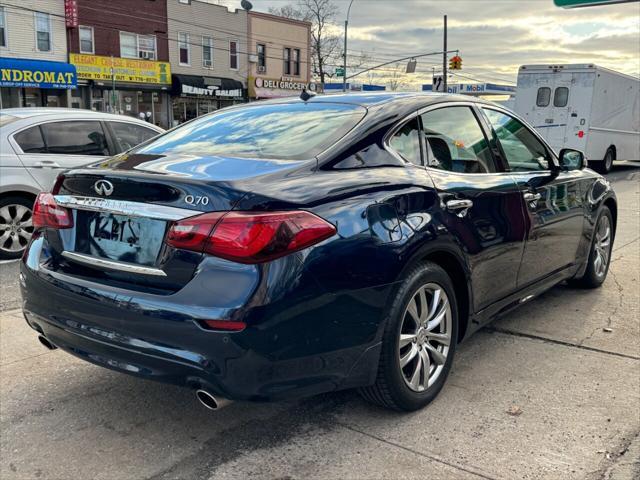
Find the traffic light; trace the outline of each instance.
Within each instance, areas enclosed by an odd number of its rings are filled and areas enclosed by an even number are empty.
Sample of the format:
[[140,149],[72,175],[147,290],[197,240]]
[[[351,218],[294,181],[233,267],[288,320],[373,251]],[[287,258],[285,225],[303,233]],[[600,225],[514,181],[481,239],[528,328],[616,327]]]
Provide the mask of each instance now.
[[461,70],[462,68],[462,59],[460,56],[456,55],[450,59],[449,64],[449,69],[452,70]]

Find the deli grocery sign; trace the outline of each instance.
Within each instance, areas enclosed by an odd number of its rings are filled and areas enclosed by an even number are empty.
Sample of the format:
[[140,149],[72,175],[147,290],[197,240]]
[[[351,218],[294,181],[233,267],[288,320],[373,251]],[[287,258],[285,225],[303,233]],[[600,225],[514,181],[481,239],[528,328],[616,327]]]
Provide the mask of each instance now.
[[76,70],[74,66],[67,63],[50,61],[24,59],[4,58],[0,58],[0,87],[34,88],[57,89],[75,89],[77,86],[77,79]]
[[259,77],[249,78],[249,96],[253,98],[271,98],[293,96],[297,95],[304,89],[315,92],[319,90],[318,85],[312,82],[302,82],[298,79],[287,77],[283,77],[279,79],[272,79]]

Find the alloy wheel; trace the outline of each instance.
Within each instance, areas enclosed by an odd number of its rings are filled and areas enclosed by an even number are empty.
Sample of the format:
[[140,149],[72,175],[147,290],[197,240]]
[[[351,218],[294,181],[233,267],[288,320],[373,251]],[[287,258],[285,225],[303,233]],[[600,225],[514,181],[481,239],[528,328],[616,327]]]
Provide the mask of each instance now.
[[9,204],[0,208],[0,251],[10,254],[15,254],[25,249],[33,233],[32,214],[32,210],[25,206],[20,204]]
[[444,289],[436,283],[429,283],[419,288],[413,296],[405,310],[401,326],[399,338],[399,361],[401,372],[405,382],[410,389],[417,392],[423,392],[438,379],[445,365],[450,348],[452,325],[452,313],[448,297]]
[[607,270],[610,255],[611,239],[611,227],[609,217],[604,214],[600,219],[595,234],[594,247],[595,253],[593,261],[594,270],[596,275],[599,277],[603,277]]

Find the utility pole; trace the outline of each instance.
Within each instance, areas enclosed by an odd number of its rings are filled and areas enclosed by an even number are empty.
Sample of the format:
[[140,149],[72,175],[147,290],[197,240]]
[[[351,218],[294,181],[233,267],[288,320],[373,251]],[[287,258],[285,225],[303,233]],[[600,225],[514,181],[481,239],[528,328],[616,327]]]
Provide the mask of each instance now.
[[448,89],[447,84],[447,15],[444,15],[444,19],[443,52],[443,93],[447,93]]
[[348,7],[347,14],[345,21],[344,44],[343,67],[343,92],[346,92],[347,68],[347,40],[348,20],[353,0],[351,0]]

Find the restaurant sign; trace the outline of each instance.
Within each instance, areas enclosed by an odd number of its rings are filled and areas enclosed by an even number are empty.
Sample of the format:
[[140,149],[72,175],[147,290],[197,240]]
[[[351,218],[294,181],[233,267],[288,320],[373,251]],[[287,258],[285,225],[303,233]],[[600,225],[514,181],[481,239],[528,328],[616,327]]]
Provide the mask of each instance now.
[[59,89],[75,89],[77,85],[77,81],[76,70],[74,66],[67,63],[50,61],[8,58],[2,57],[0,60],[0,87],[6,87]]
[[77,67],[78,78],[89,80],[100,80],[122,82],[126,82],[148,84],[171,84],[171,74],[169,62],[163,62],[112,57],[80,54],[70,54],[70,62]]
[[318,84],[311,82],[303,82],[299,79],[287,77],[283,77],[279,79],[271,79],[259,77],[249,78],[249,96],[255,98],[269,98],[293,96],[297,95],[304,89],[309,91],[316,92],[320,89]]

